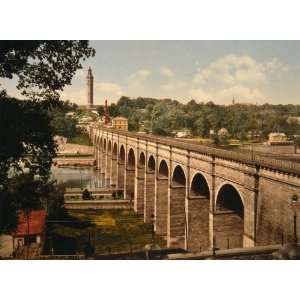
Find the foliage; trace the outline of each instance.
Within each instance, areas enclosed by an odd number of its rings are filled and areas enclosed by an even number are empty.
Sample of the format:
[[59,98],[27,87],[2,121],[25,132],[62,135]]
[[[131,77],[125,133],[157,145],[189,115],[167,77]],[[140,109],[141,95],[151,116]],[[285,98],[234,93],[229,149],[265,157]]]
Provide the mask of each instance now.
[[49,109],[49,113],[51,120],[51,125],[53,129],[55,135],[63,136],[69,138],[73,137],[77,134],[77,130],[76,126],[78,122],[76,118],[70,117],[65,115],[69,112],[73,112],[77,109],[77,105],[73,104],[68,101],[64,102],[63,101],[59,101],[57,105],[50,110]]
[[6,41],[1,43],[0,48],[0,77],[11,79],[15,75],[18,79],[17,88],[21,91],[22,95],[37,99],[59,99],[58,91],[62,91],[65,86],[71,84],[71,80],[78,69],[82,68],[80,61],[95,55],[95,50],[89,46],[89,41],[41,41],[28,41]]
[[87,133],[83,132],[78,132],[78,128],[76,132],[76,135],[68,139],[68,143],[72,144],[76,144],[90,146],[92,145],[91,141]]
[[82,68],[81,61],[95,54],[95,50],[89,46],[88,41],[5,41],[0,44],[0,77],[9,79],[16,78],[18,83],[16,87],[27,100],[18,100],[7,95],[5,90],[0,90],[0,203],[1,213],[0,230],[11,230],[16,224],[16,218],[18,210],[22,210],[28,213],[32,209],[40,206],[45,196],[45,192],[41,194],[42,188],[51,183],[48,182],[52,160],[56,153],[56,146],[53,140],[54,135],[58,129],[54,127],[59,124],[58,128],[68,130],[68,135],[74,128],[74,124],[64,124],[61,119],[61,115],[55,120],[53,113],[58,106],[61,111],[68,110],[69,103],[63,104],[59,102],[59,93],[66,85],[71,84],[71,80],[78,69]]
[[22,101],[8,97],[3,91],[0,96],[0,183],[0,187],[4,185],[12,171],[17,173],[26,170],[35,175],[39,176],[43,179],[47,180],[52,161],[52,159],[55,155],[56,146],[53,140],[53,132],[50,123],[50,118],[42,103],[30,100]]
[[[161,100],[149,98],[141,98],[131,99],[127,97],[121,97],[117,103],[109,106],[111,116],[123,116],[129,119],[129,130],[136,131],[142,130],[161,135],[171,135],[176,131],[185,129],[189,129],[194,136],[200,136],[204,138],[210,138],[210,130],[217,132],[222,128],[227,128],[230,137],[244,141],[248,139],[266,139],[270,132],[279,131],[286,133],[290,138],[300,133],[300,128],[299,121],[295,118],[300,117],[300,105],[276,105],[266,104],[258,106],[238,104],[227,106],[221,105],[217,105],[212,102],[204,103],[196,103],[196,101],[192,100],[185,104],[179,102],[175,100],[167,99]],[[226,143],[227,139],[222,140],[216,135],[212,137],[216,143]]]

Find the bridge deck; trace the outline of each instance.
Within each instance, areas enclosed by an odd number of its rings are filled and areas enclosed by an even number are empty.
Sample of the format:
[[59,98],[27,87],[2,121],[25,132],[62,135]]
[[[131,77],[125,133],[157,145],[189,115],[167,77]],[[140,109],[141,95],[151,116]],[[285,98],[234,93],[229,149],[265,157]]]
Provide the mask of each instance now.
[[199,153],[229,160],[242,162],[250,165],[259,166],[297,175],[300,175],[300,163],[283,159],[265,157],[269,154],[263,154],[251,151],[247,152],[246,150],[240,151],[236,151],[225,149],[221,149],[213,146],[201,145],[192,142],[188,142],[180,141],[174,138],[166,137],[160,137],[155,135],[143,134],[139,134],[117,130],[109,128],[99,127],[93,127],[94,129],[98,129],[113,133],[124,136],[143,140],[169,146],[174,147],[185,150]]

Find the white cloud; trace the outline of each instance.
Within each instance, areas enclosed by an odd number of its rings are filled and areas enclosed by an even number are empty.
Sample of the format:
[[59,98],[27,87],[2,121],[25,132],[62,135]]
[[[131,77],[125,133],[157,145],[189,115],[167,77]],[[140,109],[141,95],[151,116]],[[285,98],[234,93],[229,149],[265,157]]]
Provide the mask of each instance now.
[[77,104],[82,105],[87,103],[87,99],[86,92],[84,89],[74,89],[74,87],[72,86],[68,86],[60,93],[62,101],[63,100],[68,100],[72,102]]
[[247,55],[239,56],[232,54],[230,54],[214,61],[204,69],[198,71],[195,75],[193,79],[194,83],[202,84],[213,83],[220,85],[227,86],[241,84],[258,84],[266,82],[268,74],[277,71],[286,71],[287,67],[285,66],[276,59],[271,60],[263,63],[258,62],[251,57]]
[[144,80],[150,76],[151,72],[147,69],[141,69],[136,72],[131,74],[128,78],[129,82],[129,87],[134,88],[138,87]]
[[161,85],[162,89],[167,90],[172,90],[185,87],[186,85],[186,83],[182,81],[174,81],[176,82],[171,82]]
[[235,98],[236,102],[241,103],[251,103],[255,104],[256,102],[261,103],[261,102],[265,102],[267,97],[266,96],[260,89],[255,88],[251,88],[244,86],[240,85],[237,85],[232,87],[217,91],[215,95],[215,97],[216,101],[222,103],[226,104],[231,103],[232,99]]
[[247,55],[238,56],[238,55],[231,54],[220,58],[212,62],[206,67],[198,70],[193,79],[193,88],[189,92],[190,96],[196,99],[205,100],[206,97],[221,103],[231,103],[233,96],[237,102],[249,102],[253,103],[266,101],[267,97],[264,92],[264,89],[270,81],[270,75],[275,73],[280,74],[287,71],[289,68],[275,58],[264,62],[259,62]]
[[[94,83],[94,104],[96,105],[103,104],[105,99],[107,99],[110,101],[117,101],[122,95],[122,91],[121,87],[117,84],[109,82],[98,82]],[[65,88],[63,92],[61,92],[61,96],[62,100],[70,100],[70,101],[78,104],[81,105],[87,104],[87,92],[85,88],[77,89],[73,89],[75,88],[71,86],[66,88]]]
[[212,101],[213,99],[212,95],[209,93],[208,93],[201,89],[192,89],[189,91],[189,95],[193,98],[192,99],[203,102]]
[[175,75],[173,70],[167,67],[161,67],[160,70],[160,74],[165,77],[170,78],[174,77],[174,75]]
[[99,82],[94,84],[94,104],[96,98],[97,103],[102,103],[106,99],[114,101],[118,100],[122,95],[122,91],[121,87],[117,84],[109,82]]

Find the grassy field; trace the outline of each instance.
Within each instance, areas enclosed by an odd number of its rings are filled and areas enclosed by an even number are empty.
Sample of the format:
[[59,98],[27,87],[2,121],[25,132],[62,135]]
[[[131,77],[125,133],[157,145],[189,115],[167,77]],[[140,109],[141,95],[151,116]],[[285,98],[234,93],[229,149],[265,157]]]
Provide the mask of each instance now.
[[[90,240],[95,249],[95,254],[101,254],[136,251],[143,250],[145,245],[151,243],[152,237],[152,226],[144,223],[142,219],[137,217],[134,212],[125,210],[121,211],[117,210],[75,210],[70,210],[68,218],[66,218],[67,223],[54,223],[48,231],[48,241],[50,236],[52,237],[54,250],[55,254],[83,254],[85,245]],[[159,237],[155,237],[155,242],[164,248],[165,244],[163,239]]]

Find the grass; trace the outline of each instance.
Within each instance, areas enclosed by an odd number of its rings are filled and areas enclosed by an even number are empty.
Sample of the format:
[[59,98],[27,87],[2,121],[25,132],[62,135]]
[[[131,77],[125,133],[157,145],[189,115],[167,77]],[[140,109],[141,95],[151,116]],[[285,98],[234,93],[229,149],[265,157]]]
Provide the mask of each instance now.
[[[83,250],[90,237],[95,249],[96,254],[102,254],[123,252],[138,251],[144,250],[145,245],[151,243],[152,237],[152,226],[143,222],[143,219],[137,217],[133,211],[121,210],[70,210],[68,217],[71,223],[57,223],[51,226],[51,235],[53,239],[53,246],[56,254],[83,254]],[[165,247],[165,241],[160,237],[156,237],[155,240],[161,247]]]
[[92,144],[88,135],[84,133],[80,133],[78,134],[73,137],[68,139],[68,143],[73,144],[77,144],[81,145],[92,146]]

